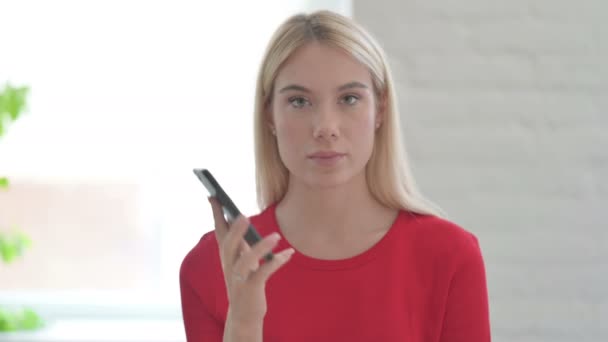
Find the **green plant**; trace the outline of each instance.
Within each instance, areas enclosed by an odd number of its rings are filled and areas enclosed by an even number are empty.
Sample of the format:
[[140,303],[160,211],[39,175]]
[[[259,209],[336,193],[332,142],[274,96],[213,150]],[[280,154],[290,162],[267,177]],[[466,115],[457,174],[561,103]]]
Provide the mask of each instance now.
[[39,315],[35,313],[32,309],[27,308],[18,310],[12,310],[10,311],[6,309],[0,308],[0,332],[9,332],[23,330],[36,330],[43,326],[43,323]]
[[5,133],[5,128],[11,121],[15,121],[24,111],[26,103],[26,97],[29,91],[29,87],[14,87],[9,84],[6,84],[4,90],[0,94],[0,137]]
[[23,254],[26,248],[29,248],[31,245],[31,241],[28,236],[21,232],[16,231],[11,234],[0,232],[0,257],[6,264],[10,263]]
[[[24,87],[15,88],[6,83],[4,90],[0,91],[0,138],[4,135],[9,124],[18,119],[23,112],[26,106],[26,97],[30,88]],[[24,308],[16,310],[0,307],[0,332],[23,330],[34,330],[43,326],[43,322],[39,315],[29,308]],[[0,230],[0,257],[5,264],[9,264],[22,255],[26,248],[30,246],[31,242],[28,236],[21,232],[4,233]],[[10,184],[7,176],[0,176],[0,190],[7,190]]]
[[[26,102],[26,98],[29,88],[23,87],[16,88],[11,86],[10,84],[6,84],[4,90],[0,94],[0,138],[4,135],[7,126],[10,122],[18,119],[25,109]],[[9,185],[8,178],[0,176],[0,189],[6,189]]]

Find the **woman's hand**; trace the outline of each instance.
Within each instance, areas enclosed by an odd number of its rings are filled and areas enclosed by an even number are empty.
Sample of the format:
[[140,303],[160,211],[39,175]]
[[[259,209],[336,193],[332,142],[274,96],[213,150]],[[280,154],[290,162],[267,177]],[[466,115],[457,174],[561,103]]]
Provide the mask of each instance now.
[[277,253],[271,261],[265,261],[260,265],[260,260],[276,246],[280,238],[278,233],[270,234],[251,247],[243,239],[249,224],[248,220],[242,215],[231,224],[226,223],[221,206],[215,198],[210,197],[209,201],[212,207],[215,224],[215,229],[226,286],[229,303],[227,326],[249,327],[256,326],[261,330],[267,307],[265,292],[265,285],[270,276],[289,260],[294,251],[292,247]]

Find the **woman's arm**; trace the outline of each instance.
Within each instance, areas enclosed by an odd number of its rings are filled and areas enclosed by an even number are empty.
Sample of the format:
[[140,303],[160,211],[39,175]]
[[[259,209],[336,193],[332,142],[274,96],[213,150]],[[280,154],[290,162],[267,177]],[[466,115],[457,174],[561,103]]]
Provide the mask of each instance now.
[[196,292],[192,285],[190,277],[192,264],[187,256],[180,270],[180,282],[181,302],[183,319],[187,340],[189,342],[199,341],[212,342],[222,342],[223,330],[223,325],[217,321],[201,298]]
[[461,261],[453,276],[449,290],[440,341],[445,342],[487,342],[491,341],[487,283],[484,262],[477,238],[471,234],[471,242],[459,254]]

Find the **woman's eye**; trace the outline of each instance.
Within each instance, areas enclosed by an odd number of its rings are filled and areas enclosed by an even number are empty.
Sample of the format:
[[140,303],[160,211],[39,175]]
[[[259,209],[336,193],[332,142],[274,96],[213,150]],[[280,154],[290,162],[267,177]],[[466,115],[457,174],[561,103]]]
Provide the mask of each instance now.
[[289,99],[289,103],[293,106],[297,108],[301,108],[308,104],[308,100],[302,97],[294,97]]
[[342,98],[342,102],[347,104],[348,105],[354,105],[359,99],[359,97],[354,95],[347,95]]

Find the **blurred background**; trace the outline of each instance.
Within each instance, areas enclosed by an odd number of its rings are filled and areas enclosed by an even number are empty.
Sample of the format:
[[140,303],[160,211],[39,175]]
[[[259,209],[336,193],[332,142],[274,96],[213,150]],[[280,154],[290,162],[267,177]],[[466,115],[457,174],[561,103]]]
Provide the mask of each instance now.
[[192,167],[209,167],[245,213],[256,213],[252,136],[252,114],[255,79],[259,62],[272,32],[287,16],[300,11],[330,9],[355,18],[379,40],[388,55],[397,85],[407,148],[422,191],[445,210],[453,221],[479,236],[487,267],[493,337],[494,341],[608,341],[608,155],[608,3],[598,0],[567,1],[563,0],[367,1],[54,1],[0,0],[0,90],[9,114],[25,100],[17,118],[0,114],[0,321],[0,341],[185,341],[180,311],[178,273],[182,258],[213,225],[205,190],[192,173]]

